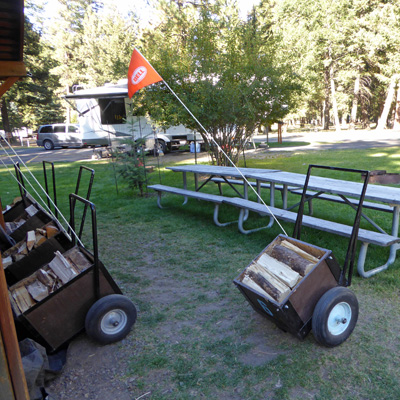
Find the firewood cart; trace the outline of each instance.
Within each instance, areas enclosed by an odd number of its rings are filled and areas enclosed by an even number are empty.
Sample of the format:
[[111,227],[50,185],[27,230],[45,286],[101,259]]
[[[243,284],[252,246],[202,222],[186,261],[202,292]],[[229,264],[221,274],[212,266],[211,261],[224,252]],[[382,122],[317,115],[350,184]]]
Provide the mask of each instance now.
[[[93,249],[93,254],[83,246],[80,235],[68,234],[58,221],[48,213],[25,192],[22,199],[3,214],[5,223],[22,219],[26,222],[7,235],[2,229],[1,248],[3,257],[10,253],[10,243],[24,241],[29,231],[41,232],[45,237],[46,231],[53,231],[56,226],[56,232],[41,240],[39,245],[32,248],[26,255],[13,259],[11,263],[4,268],[18,335],[30,337],[46,347],[50,351],[56,351],[79,333],[85,329],[89,337],[103,344],[119,341],[129,333],[136,320],[137,314],[134,304],[121,291],[99,258],[97,233],[96,210],[93,203],[74,193],[69,195],[70,209],[70,226],[75,233],[75,211],[77,203],[83,204],[84,208],[81,224],[83,226],[87,208],[91,210]],[[57,275],[56,267],[65,269]],[[37,210],[32,215],[28,215],[32,208]]]
[[[351,284],[361,212],[369,177],[369,171],[310,165],[308,171],[299,207],[293,238],[285,235],[280,235],[261,252],[242,272],[233,282],[256,311],[273,322],[281,329],[303,339],[312,329],[315,339],[319,344],[329,347],[334,347],[344,342],[351,334],[355,327],[358,317],[358,302],[354,293],[348,288]],[[362,188],[343,268],[340,267],[331,250],[324,249],[304,242],[300,240],[302,220],[304,209],[304,205],[307,200],[307,190],[312,168],[335,170],[348,172],[363,173],[366,177]],[[257,287],[249,277],[255,275],[251,267],[258,262],[261,257],[276,254],[283,244],[296,250],[293,260],[300,254],[316,258],[310,269],[279,301],[270,296],[265,292],[257,290]],[[261,286],[267,284],[261,277],[258,281]],[[292,265],[293,270],[297,270],[296,265]]]

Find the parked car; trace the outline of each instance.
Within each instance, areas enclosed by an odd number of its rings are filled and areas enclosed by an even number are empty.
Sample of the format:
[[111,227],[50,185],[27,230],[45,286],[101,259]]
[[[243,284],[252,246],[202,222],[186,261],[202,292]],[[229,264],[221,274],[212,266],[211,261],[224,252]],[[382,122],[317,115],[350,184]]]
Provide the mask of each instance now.
[[65,148],[70,147],[83,147],[82,137],[82,133],[79,124],[50,124],[48,125],[43,125],[39,127],[37,137],[37,145],[42,146],[47,150],[51,150],[57,147],[61,147]]

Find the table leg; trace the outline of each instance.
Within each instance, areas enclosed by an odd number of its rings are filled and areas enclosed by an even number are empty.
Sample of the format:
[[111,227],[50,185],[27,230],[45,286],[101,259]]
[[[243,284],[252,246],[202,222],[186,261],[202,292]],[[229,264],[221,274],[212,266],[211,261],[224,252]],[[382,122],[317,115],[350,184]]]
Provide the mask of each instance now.
[[[186,171],[183,171],[183,186],[186,191],[187,188],[187,178]],[[185,205],[188,201],[188,197],[186,196],[185,195],[183,205]]]
[[288,192],[288,186],[287,184],[283,184],[282,198],[283,204],[283,209],[287,209]]
[[[270,182],[270,206],[273,207],[275,206],[275,184],[274,182]],[[269,225],[268,223],[267,228],[271,228],[274,223],[274,219],[271,215]]]
[[[368,271],[365,271],[365,265],[364,267],[368,247],[368,243],[363,243],[359,253],[359,257],[357,266],[357,270],[360,276],[364,278],[368,278],[386,269],[395,262],[397,250],[400,249],[400,243],[395,243],[390,246],[389,258],[385,264]],[[391,235],[398,237],[399,231],[399,226],[400,206],[396,205],[393,210],[392,229]]]
[[[248,200],[248,185],[245,179],[243,183],[244,185],[244,199]],[[244,213],[243,220],[244,221],[246,221],[248,218],[249,214],[249,210],[246,209]]]

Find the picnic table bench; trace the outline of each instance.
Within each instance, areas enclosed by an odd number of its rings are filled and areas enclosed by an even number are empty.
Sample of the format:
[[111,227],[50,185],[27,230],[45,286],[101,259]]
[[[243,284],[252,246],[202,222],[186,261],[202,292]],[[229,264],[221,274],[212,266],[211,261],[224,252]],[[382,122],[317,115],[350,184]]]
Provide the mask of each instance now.
[[201,192],[178,188],[164,185],[160,184],[156,184],[147,187],[150,189],[154,189],[157,193],[157,204],[160,209],[164,208],[161,204],[161,198],[163,192],[183,196],[184,198],[184,204],[186,204],[189,197],[194,198],[200,200],[207,201],[211,202],[215,204],[213,218],[215,224],[220,227],[228,225],[235,221],[223,223],[219,222],[219,208],[223,201],[229,199],[228,197]]
[[[255,212],[262,216],[270,216],[286,222],[296,223],[297,212],[290,211],[274,207],[266,206],[260,203],[240,198],[228,198],[223,201],[223,203],[231,205],[240,209],[238,224],[239,231],[244,234],[248,234],[269,227],[270,225],[250,230],[247,230],[243,227],[245,211],[250,211]],[[400,242],[400,238],[395,236],[380,232],[373,231],[359,228],[358,239],[362,244],[360,249],[357,268],[361,276],[365,275],[364,267],[369,243],[384,247],[390,246]],[[303,215],[302,225],[311,228],[346,237],[350,237],[353,227],[348,225],[343,224],[306,215]]]

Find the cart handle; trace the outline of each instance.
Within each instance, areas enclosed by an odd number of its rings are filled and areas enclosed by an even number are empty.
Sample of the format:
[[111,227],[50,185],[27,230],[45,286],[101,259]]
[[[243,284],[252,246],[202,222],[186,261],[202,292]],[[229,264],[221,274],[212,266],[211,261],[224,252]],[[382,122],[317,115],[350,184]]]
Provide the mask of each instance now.
[[[337,167],[317,165],[309,165],[300,203],[295,225],[293,234],[293,238],[300,239],[302,220],[304,212],[304,204],[306,200],[306,194],[311,173],[312,168],[332,170],[365,174],[365,178],[361,193],[353,226],[346,255],[345,260],[339,281],[339,284],[343,286],[350,286],[352,278],[357,241],[361,218],[362,212],[362,207],[367,187],[369,181],[370,171]],[[348,270],[347,279],[346,277],[347,269]]]
[[[70,207],[70,221],[71,229],[75,232],[75,211],[76,201],[80,201],[81,203],[85,204],[85,211],[89,206],[91,210],[92,220],[92,235],[93,243],[94,265],[94,289],[96,300],[100,298],[100,292],[99,269],[98,242],[97,231],[97,227],[96,208],[94,204],[88,200],[81,197],[76,194],[72,193],[69,195]],[[72,237],[72,242],[75,247],[76,244],[76,239],[75,235],[71,235]]]
[[49,209],[51,210],[50,200],[48,184],[47,173],[46,164],[50,164],[51,168],[52,178],[53,191],[54,205],[55,205],[54,210],[54,214],[57,220],[58,218],[58,208],[57,203],[56,188],[55,171],[54,164],[53,162],[45,161],[46,160],[42,161],[44,177],[46,193],[47,195],[47,201]]

